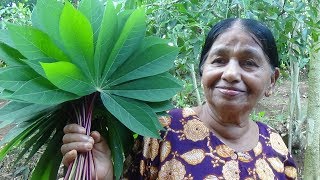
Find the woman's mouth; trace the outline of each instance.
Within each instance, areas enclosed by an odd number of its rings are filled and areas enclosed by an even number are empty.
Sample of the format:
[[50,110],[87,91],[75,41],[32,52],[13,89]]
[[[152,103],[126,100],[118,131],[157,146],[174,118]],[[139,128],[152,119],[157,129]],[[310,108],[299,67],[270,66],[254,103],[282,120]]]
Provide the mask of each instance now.
[[239,95],[239,94],[244,92],[245,91],[236,88],[230,87],[217,87],[217,88],[219,91],[220,92],[225,95],[230,96],[234,96]]

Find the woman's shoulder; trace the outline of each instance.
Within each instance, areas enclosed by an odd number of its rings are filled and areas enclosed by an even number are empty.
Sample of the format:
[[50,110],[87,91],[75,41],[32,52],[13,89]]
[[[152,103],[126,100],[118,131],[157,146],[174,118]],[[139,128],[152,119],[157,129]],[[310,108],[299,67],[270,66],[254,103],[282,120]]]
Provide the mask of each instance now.
[[262,122],[256,121],[257,124],[259,128],[259,134],[261,135],[265,135],[269,136],[271,133],[275,133],[279,134],[274,128],[267,124]]
[[270,126],[266,124],[261,122],[257,122],[257,123],[259,127],[259,131],[260,141],[263,140],[267,146],[271,147],[274,151],[280,154],[279,156],[284,156],[286,160],[288,153],[288,149],[283,139],[279,133],[274,129]]

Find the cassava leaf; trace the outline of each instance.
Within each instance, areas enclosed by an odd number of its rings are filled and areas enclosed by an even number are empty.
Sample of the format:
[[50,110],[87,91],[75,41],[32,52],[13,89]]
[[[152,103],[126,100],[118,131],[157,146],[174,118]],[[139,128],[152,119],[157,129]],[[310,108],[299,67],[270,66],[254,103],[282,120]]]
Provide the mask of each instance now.
[[124,97],[132,98],[145,101],[152,102],[158,102],[168,100],[173,96],[181,89],[181,85],[171,74],[167,73],[156,75],[131,81],[115,86],[111,87],[109,93]]
[[19,59],[25,58],[20,54],[20,52],[15,49],[14,49],[10,47],[5,44],[0,43],[0,59],[5,61],[4,62],[9,66],[20,66],[25,64]]
[[33,132],[30,136],[30,137],[25,139],[25,141],[21,142],[21,144],[23,147],[23,149],[16,158],[15,163],[19,162],[24,155],[29,151],[32,146],[39,144],[43,145],[45,143],[41,143],[39,140],[43,137],[46,137],[46,141],[49,139],[51,134],[55,127],[56,126],[51,126],[58,122],[56,122],[51,119],[50,116],[47,118],[42,118],[40,122],[39,121],[39,126]]
[[119,11],[118,6],[116,10],[118,13],[117,17],[118,25],[118,32],[116,36],[118,39],[127,21],[134,11],[134,10]]
[[174,107],[171,102],[172,101],[164,101],[162,102],[153,102],[147,103],[149,107],[150,106],[152,108],[155,113],[162,112],[169,110],[174,108]]
[[121,123],[113,116],[109,113],[104,110],[104,114],[106,118],[106,120],[103,125],[104,127],[108,127],[107,135],[104,136],[106,136],[108,140],[108,144],[111,150],[114,164],[114,173],[116,177],[116,179],[119,179],[123,172],[123,164],[126,151],[133,145],[133,139],[132,132],[126,127]]
[[82,96],[90,94],[95,91],[95,89],[92,85],[88,83],[86,78],[83,74],[81,70],[77,68],[74,64],[67,62],[56,62],[54,63],[41,63],[42,66],[49,81],[59,88],[65,91],[69,92]]
[[[37,118],[36,120],[30,123],[24,123],[23,126],[20,127],[20,132],[18,131],[13,133],[11,133],[12,134],[16,133],[16,135],[14,136],[12,136],[11,140],[0,149],[0,162],[6,154],[13,148],[18,145],[32,134],[32,130],[33,132],[39,126],[39,122],[43,119],[39,118]],[[1,145],[2,145],[6,142],[0,141]],[[5,137],[6,141],[7,140],[11,138]],[[15,130],[17,130],[16,128]],[[9,133],[9,137],[10,135]]]
[[37,73],[43,77],[46,78],[46,75],[40,63],[49,63],[58,62],[55,59],[51,58],[47,57],[49,58],[42,58],[38,59],[40,58],[32,59],[22,59],[22,63],[23,62],[29,66]]
[[55,45],[48,35],[39,30],[29,26],[21,26],[10,24],[8,24],[9,33],[15,45],[17,50],[24,56],[30,59],[41,58],[51,57],[57,60],[64,61],[69,61],[67,56]]
[[55,126],[55,124],[57,121],[56,122],[54,118],[51,125],[50,123],[51,126],[49,126],[50,128],[45,131],[39,131],[39,135],[40,134],[42,133],[41,137],[37,140],[35,144],[33,144],[32,148],[27,158],[26,159],[25,163],[28,163],[29,161],[37,152],[43,145],[47,143],[48,139],[49,140],[53,130],[54,130]]
[[93,55],[94,51],[93,42],[93,33],[91,25],[88,19],[80,12],[73,7],[72,4],[67,1],[63,9],[60,19],[60,26],[59,24],[60,35],[65,48],[67,54],[71,57],[71,61],[82,70],[87,77],[93,79],[93,67],[94,69],[93,60]]
[[6,29],[1,29],[0,32],[0,42],[1,42],[7,45],[12,48],[15,48],[14,42],[12,41],[9,35],[9,31]]
[[102,81],[105,82],[120,65],[127,60],[128,57],[139,47],[142,40],[145,35],[146,27],[144,9],[138,9],[132,13],[125,24],[117,41],[114,46],[106,64],[105,68],[103,72],[103,77]]
[[109,86],[111,86],[124,82],[144,77],[151,76],[165,72],[172,68],[174,60],[179,52],[179,48],[174,47],[164,44],[157,44],[145,49],[141,54],[132,57],[122,65],[122,68],[118,68],[117,70],[110,79],[111,84],[110,82]]
[[[125,125],[127,127],[133,131],[137,133],[145,136],[159,138],[158,130],[161,126],[157,120],[156,116],[150,107],[143,103],[135,100],[121,97],[102,92],[101,95],[102,102],[109,112]],[[158,122],[156,125],[155,122]]]
[[99,33],[99,31],[101,27],[101,23],[103,18],[104,6],[104,1],[96,0],[82,0],[79,5],[78,10],[84,14],[90,22],[93,30],[94,44],[95,45],[97,41]]
[[63,8],[63,4],[62,1],[52,0],[37,0],[36,6],[34,7],[31,18],[32,24],[33,26],[49,35],[55,43],[61,49],[63,49],[63,44],[62,46],[59,30],[60,16]]
[[94,57],[94,61],[96,77],[100,78],[102,72],[106,64],[106,63],[111,51],[114,44],[115,39],[115,35],[117,32],[117,18],[113,3],[109,0],[104,11],[104,13],[100,30],[96,45]]
[[56,105],[61,103],[67,101],[79,98],[77,95],[63,91],[53,85],[47,80],[41,77],[36,77],[38,78],[32,79],[30,80],[26,83],[19,89],[12,94],[13,97],[26,102],[41,104],[52,105]]
[[57,174],[62,157],[62,155],[60,151],[60,148],[62,144],[62,138],[64,134],[63,135],[62,129],[58,129],[50,141],[45,151],[41,157],[31,176],[31,180],[48,179],[52,180],[57,178]]
[[6,125],[19,121],[24,121],[36,116],[40,113],[48,109],[52,106],[33,104],[29,103],[25,103],[13,101],[10,101],[4,104],[0,109],[0,118],[2,122],[1,124],[0,122],[0,128],[2,128]]
[[25,84],[29,79],[33,79],[39,76],[35,73],[30,67],[25,65],[21,65],[21,66],[11,66],[3,68],[0,69],[0,87],[7,89],[11,91],[15,91]]

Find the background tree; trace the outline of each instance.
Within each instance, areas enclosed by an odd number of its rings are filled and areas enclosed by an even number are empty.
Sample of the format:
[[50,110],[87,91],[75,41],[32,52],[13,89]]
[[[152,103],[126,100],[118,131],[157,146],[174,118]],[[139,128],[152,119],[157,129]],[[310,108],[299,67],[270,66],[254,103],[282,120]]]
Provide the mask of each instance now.
[[308,96],[310,97],[308,100],[307,131],[307,144],[305,153],[304,168],[304,179],[320,179],[320,160],[319,162],[320,156],[320,113],[319,109],[320,105],[320,39],[319,41],[320,31],[319,25],[320,19],[320,15],[318,9],[320,8],[319,3],[314,2],[309,10],[310,17],[307,22],[310,26],[310,39],[311,37],[310,46],[310,60],[309,64],[308,91]]

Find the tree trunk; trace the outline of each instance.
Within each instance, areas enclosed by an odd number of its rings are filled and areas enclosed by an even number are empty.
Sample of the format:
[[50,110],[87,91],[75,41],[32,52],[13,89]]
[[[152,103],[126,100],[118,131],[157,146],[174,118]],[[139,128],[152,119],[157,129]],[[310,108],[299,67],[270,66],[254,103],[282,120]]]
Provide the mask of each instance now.
[[320,50],[314,51],[320,47],[320,42],[317,43],[317,48],[312,48],[314,49],[311,53],[309,65],[310,65],[309,75],[308,80],[308,100],[307,123],[307,145],[305,153],[304,166],[304,179],[320,179],[320,141],[319,137],[320,133]]
[[200,106],[202,105],[202,101],[201,100],[199,91],[198,87],[198,83],[197,82],[195,73],[194,64],[191,64],[191,74],[193,82],[193,85],[195,89],[196,99],[197,97],[197,105]]
[[293,129],[295,126],[296,128],[298,123],[297,122],[301,121],[301,112],[300,103],[299,78],[299,70],[300,72],[299,64],[298,60],[291,57],[290,58],[291,80],[291,84],[290,107],[290,117],[288,123],[288,149],[291,154],[292,148],[293,133]]

